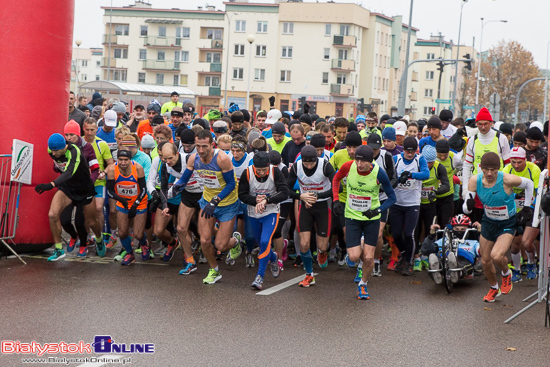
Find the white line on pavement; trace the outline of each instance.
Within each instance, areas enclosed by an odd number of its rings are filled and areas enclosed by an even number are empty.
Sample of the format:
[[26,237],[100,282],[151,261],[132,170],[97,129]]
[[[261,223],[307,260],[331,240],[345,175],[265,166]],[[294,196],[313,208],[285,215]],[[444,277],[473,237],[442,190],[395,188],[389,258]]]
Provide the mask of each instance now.
[[123,357],[122,355],[112,355],[109,354],[100,356],[96,357],[93,357],[99,360],[100,360],[107,357],[107,361],[103,362],[89,362],[76,366],[77,367],[99,367],[108,364],[112,363],[113,360],[117,360]]
[[[274,293],[289,287],[293,285],[298,283],[304,279],[304,276],[302,275],[289,280],[275,286],[259,292],[255,294],[265,296],[270,295]],[[313,277],[314,276],[318,275],[315,273],[313,273]]]

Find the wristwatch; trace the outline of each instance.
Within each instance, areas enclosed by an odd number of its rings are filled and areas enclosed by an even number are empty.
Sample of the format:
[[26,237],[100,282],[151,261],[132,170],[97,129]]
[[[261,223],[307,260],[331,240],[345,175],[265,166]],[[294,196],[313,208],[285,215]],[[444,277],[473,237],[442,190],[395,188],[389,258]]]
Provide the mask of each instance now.
[[213,197],[212,200],[216,201],[218,203],[221,201],[219,197],[217,195]]

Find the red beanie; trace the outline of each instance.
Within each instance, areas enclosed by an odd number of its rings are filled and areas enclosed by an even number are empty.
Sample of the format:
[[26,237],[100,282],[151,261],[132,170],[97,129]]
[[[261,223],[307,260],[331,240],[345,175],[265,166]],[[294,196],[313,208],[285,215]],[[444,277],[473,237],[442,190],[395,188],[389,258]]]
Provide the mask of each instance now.
[[71,121],[67,122],[64,128],[64,134],[74,134],[78,136],[80,136],[80,125],[74,120],[69,120]]
[[489,121],[493,122],[493,119],[488,109],[484,107],[480,109],[476,116],[476,122],[483,120]]

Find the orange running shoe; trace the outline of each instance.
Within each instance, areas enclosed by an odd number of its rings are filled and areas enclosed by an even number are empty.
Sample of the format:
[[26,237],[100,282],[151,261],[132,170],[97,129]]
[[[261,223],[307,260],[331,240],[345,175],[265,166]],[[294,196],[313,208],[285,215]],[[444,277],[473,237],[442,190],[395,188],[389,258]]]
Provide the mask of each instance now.
[[306,276],[303,281],[302,280],[299,284],[300,287],[308,287],[312,285],[315,285],[315,278],[311,275],[306,275]]
[[506,294],[510,293],[513,287],[512,277],[512,273],[510,270],[508,276],[502,276],[502,280],[501,291],[502,294]]
[[496,297],[497,297],[501,295],[501,290],[499,289],[490,288],[490,289],[486,296],[483,298],[484,302],[488,302],[490,303],[495,302]]
[[397,264],[397,261],[392,258],[388,264],[387,269],[391,271],[394,271]]
[[326,268],[328,265],[328,253],[326,252],[321,252],[319,251],[317,258],[319,266],[322,268]]

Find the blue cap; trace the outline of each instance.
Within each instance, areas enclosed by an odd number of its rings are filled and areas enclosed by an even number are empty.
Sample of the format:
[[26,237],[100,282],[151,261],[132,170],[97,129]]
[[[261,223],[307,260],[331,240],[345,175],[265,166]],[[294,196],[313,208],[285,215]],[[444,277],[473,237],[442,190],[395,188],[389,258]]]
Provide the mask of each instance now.
[[62,134],[56,133],[54,133],[49,137],[48,142],[48,148],[53,151],[54,150],[59,150],[64,149],[66,145],[66,141]]
[[361,114],[362,115],[358,115],[355,120],[356,123],[360,121],[366,122],[364,121],[366,121],[366,117],[365,116]]
[[436,159],[436,150],[433,146],[429,145],[426,145],[422,150],[422,155],[428,163],[430,162],[434,162]]
[[382,133],[382,138],[385,139],[393,141],[396,141],[396,132],[394,128],[392,127],[385,127]]

